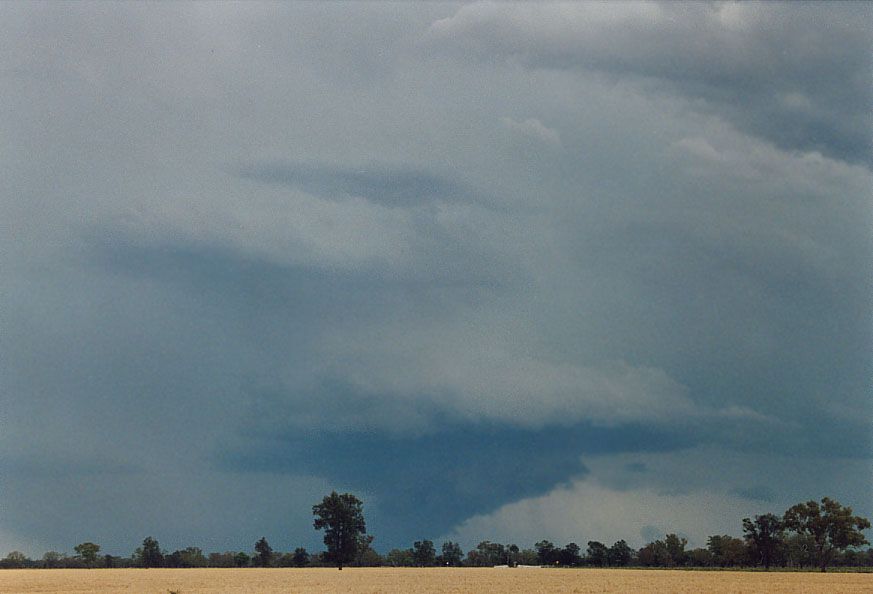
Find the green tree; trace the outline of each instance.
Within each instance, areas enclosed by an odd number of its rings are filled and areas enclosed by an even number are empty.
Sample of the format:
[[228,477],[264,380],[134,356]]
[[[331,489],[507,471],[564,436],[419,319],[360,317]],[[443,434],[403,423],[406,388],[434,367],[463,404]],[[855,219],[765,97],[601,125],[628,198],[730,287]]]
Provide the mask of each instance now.
[[731,567],[743,564],[747,555],[747,551],[743,540],[729,535],[713,535],[708,538],[707,543],[707,548],[711,555],[713,564],[722,567]]
[[164,557],[157,540],[149,536],[144,539],[141,549],[137,550],[139,564],[145,568],[161,567],[163,565]]
[[413,553],[411,549],[398,549],[396,548],[389,551],[386,556],[385,559],[386,564],[392,567],[409,567],[414,565]]
[[566,545],[559,553],[559,560],[562,565],[570,567],[579,565],[581,562],[581,558],[580,554],[581,548],[576,543],[572,542]]
[[746,542],[754,553],[757,560],[765,566],[765,570],[768,570],[782,548],[784,539],[784,527],[782,519],[771,513],[755,516],[754,520],[747,518],[743,519],[743,529]]
[[598,541],[589,541],[587,551],[587,560],[589,564],[598,567],[602,567],[608,564],[608,557],[609,549],[602,543]]
[[207,567],[208,562],[202,551],[199,547],[187,547],[181,551],[182,557],[182,561],[185,567]]
[[539,557],[537,551],[532,549],[524,549],[519,552],[517,560],[519,565],[531,566],[535,566],[539,564]]
[[687,539],[681,538],[677,535],[672,533],[666,535],[664,543],[666,547],[669,558],[668,559],[668,566],[683,565],[687,562],[687,555],[685,551],[685,547],[687,544]]
[[31,564],[31,560],[26,555],[19,551],[11,551],[0,563],[0,568],[14,569],[23,568]]
[[665,541],[659,539],[649,543],[639,550],[638,557],[640,563],[645,566],[653,566],[662,567],[671,566],[675,564],[670,555]]
[[358,550],[356,554],[355,565],[362,567],[374,567],[384,565],[384,558],[371,546],[374,539],[373,535],[365,535],[361,534],[358,540]]
[[788,567],[802,569],[808,567],[813,567],[817,565],[816,554],[816,548],[814,539],[807,534],[799,534],[786,532],[783,550],[783,558],[784,564]]
[[517,566],[520,551],[519,547],[515,544],[510,544],[506,549],[506,563],[511,567]]
[[241,551],[235,554],[233,558],[235,566],[240,568],[249,566],[251,558],[247,553]]
[[182,553],[179,549],[171,553],[164,556],[163,567],[170,568],[181,568],[186,567],[183,562],[182,557]]
[[552,565],[558,562],[558,551],[553,543],[547,540],[539,541],[534,545],[538,556],[538,560],[541,565]]
[[256,554],[253,556],[252,561],[253,565],[257,567],[269,567],[271,564],[273,556],[273,551],[265,537],[263,537],[255,543],[255,548]]
[[73,547],[76,553],[88,567],[93,567],[96,562],[97,554],[100,550],[100,546],[91,542],[85,542]]
[[295,567],[304,567],[308,565],[310,560],[310,556],[306,549],[301,547],[299,547],[294,550],[293,555],[293,563]]
[[708,567],[713,565],[713,554],[707,549],[701,548],[697,548],[687,552],[691,567]]
[[611,567],[625,567],[629,565],[633,555],[633,551],[624,540],[619,540],[610,547],[608,554],[608,562]]
[[784,513],[783,522],[786,529],[797,533],[811,536],[814,542],[817,560],[821,571],[824,572],[836,553],[850,547],[868,544],[861,530],[871,528],[870,520],[862,517],[852,515],[852,507],[844,507],[834,500],[824,496],[820,504],[813,500],[793,506]]
[[55,568],[60,566],[64,557],[61,553],[54,551],[49,551],[44,554],[42,559],[43,563],[43,567],[48,568]]
[[463,552],[459,544],[449,541],[442,544],[440,561],[442,565],[451,566],[459,566],[462,564]]
[[207,563],[209,567],[222,567],[227,568],[234,567],[235,563],[234,559],[235,553],[228,551],[226,552],[213,552],[208,555]]
[[477,554],[475,557],[479,566],[492,566],[501,565],[506,563],[506,548],[503,544],[490,542],[486,540],[479,543],[476,550]]
[[342,570],[343,564],[354,560],[358,550],[359,536],[367,532],[362,510],[362,502],[352,494],[347,493],[340,495],[334,491],[329,495],[324,497],[322,502],[313,506],[313,513],[316,517],[314,524],[315,529],[325,531],[324,542],[327,548],[326,555],[326,560],[337,564],[338,569]]
[[436,565],[436,552],[433,542],[429,540],[415,541],[413,547],[413,560],[416,566],[421,567],[428,567]]

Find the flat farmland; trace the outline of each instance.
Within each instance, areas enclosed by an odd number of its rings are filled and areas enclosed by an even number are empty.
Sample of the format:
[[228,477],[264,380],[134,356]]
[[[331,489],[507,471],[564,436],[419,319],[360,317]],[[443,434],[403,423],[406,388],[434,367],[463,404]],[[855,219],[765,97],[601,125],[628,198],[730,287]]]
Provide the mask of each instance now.
[[147,593],[151,594],[256,593],[444,593],[518,592],[523,593],[715,592],[720,593],[873,593],[873,574],[844,573],[730,572],[701,571],[562,569],[516,568],[433,568],[423,569],[401,568],[347,568],[342,571],[320,568],[316,569],[147,569],[85,570],[0,570],[0,593]]

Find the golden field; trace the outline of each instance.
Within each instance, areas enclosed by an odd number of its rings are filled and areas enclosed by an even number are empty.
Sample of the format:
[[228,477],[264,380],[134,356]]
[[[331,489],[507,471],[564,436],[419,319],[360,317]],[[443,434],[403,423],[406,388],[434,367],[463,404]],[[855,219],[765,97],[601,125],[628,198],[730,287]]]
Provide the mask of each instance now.
[[147,569],[55,570],[0,570],[0,593],[146,593],[150,594],[257,593],[455,593],[509,592],[526,593],[624,593],[660,592],[683,593],[710,592],[738,594],[743,593],[873,593],[873,574],[835,573],[742,572],[594,569],[488,568],[347,568],[342,570],[318,568],[314,569]]

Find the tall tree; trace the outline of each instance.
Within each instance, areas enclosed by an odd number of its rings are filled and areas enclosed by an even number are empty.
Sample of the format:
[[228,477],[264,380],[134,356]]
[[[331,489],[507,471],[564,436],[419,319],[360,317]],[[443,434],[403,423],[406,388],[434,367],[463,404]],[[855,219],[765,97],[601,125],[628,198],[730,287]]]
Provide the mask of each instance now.
[[271,564],[273,556],[273,551],[265,537],[263,537],[255,543],[255,549],[256,553],[252,559],[253,565],[257,567],[269,567]]
[[87,567],[93,567],[96,562],[97,554],[100,550],[100,546],[91,542],[85,542],[79,544],[74,547],[76,554],[80,557]]
[[339,495],[334,491],[329,495],[324,497],[322,502],[313,506],[313,513],[316,517],[314,524],[315,529],[325,531],[324,542],[327,548],[326,559],[337,564],[338,569],[342,570],[343,564],[355,559],[360,535],[367,532],[362,510],[362,502],[356,497],[349,493]]
[[759,561],[765,566],[765,570],[768,570],[782,547],[784,539],[784,527],[782,519],[771,513],[755,516],[754,520],[747,518],[742,519],[745,540],[754,552]]
[[436,552],[433,542],[429,540],[415,541],[413,547],[413,559],[416,566],[421,567],[428,567],[436,565]]
[[163,554],[157,540],[150,536],[145,538],[139,551],[139,561],[142,567],[148,568],[159,567],[163,566]]
[[665,541],[659,539],[649,543],[639,550],[638,554],[638,558],[641,564],[645,566],[657,566],[661,567],[674,566],[676,563],[672,557]]
[[785,512],[783,522],[786,529],[811,536],[814,542],[820,571],[824,572],[836,553],[852,546],[859,546],[868,543],[861,531],[872,526],[867,518],[852,515],[852,507],[844,507],[834,500],[824,496],[820,504],[813,500],[793,506]]
[[608,563],[608,555],[609,549],[602,543],[598,541],[589,541],[587,551],[587,560],[590,565],[602,567]]
[[514,567],[518,565],[518,559],[520,551],[519,547],[515,544],[510,544],[506,549],[507,561],[507,565]]
[[460,545],[451,541],[447,541],[442,544],[442,554],[440,559],[442,565],[453,566],[460,566],[463,558],[463,552]]
[[633,555],[633,551],[624,540],[619,540],[610,547],[608,554],[608,562],[610,566],[617,567],[625,567],[630,564]]
[[687,542],[687,538],[682,538],[675,534],[671,533],[666,535],[664,542],[669,556],[668,563],[670,565],[684,565],[687,560],[687,555],[685,549]]
[[576,543],[572,542],[566,545],[559,553],[559,560],[562,565],[570,567],[579,565],[581,562],[581,558],[580,554],[581,548]]

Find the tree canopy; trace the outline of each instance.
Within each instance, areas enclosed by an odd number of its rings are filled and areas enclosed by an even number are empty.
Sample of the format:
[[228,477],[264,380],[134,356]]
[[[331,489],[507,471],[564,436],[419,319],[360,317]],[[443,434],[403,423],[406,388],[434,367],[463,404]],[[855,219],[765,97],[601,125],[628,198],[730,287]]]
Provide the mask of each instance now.
[[771,564],[783,543],[784,535],[784,526],[782,520],[777,516],[771,513],[756,516],[754,520],[743,518],[743,526],[746,542],[753,548],[754,554],[759,557],[765,568],[769,570]]
[[139,559],[141,566],[146,568],[159,567],[163,566],[164,556],[157,540],[149,536],[144,539],[140,550],[139,551]]
[[871,527],[869,520],[859,516],[854,516],[851,507],[846,507],[825,496],[820,504],[813,500],[792,506],[784,515],[784,527],[801,535],[808,535],[813,539],[821,572],[825,572],[835,553],[851,547],[869,544],[861,531]]
[[325,530],[324,543],[327,548],[326,559],[337,564],[338,569],[342,569],[343,565],[355,559],[359,544],[359,535],[366,533],[366,527],[362,509],[363,503],[356,497],[350,493],[338,494],[334,491],[329,495],[324,497],[322,502],[313,506],[313,513],[316,517],[314,524],[316,530]]
[[74,547],[74,550],[87,566],[92,567],[95,563],[97,558],[97,554],[100,550],[100,546],[92,542],[84,542]]

